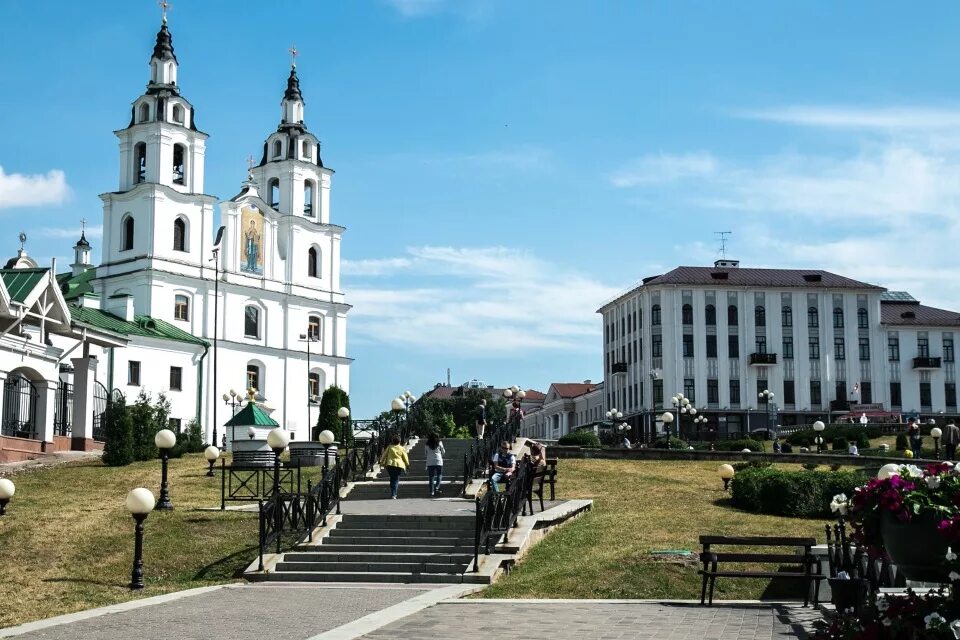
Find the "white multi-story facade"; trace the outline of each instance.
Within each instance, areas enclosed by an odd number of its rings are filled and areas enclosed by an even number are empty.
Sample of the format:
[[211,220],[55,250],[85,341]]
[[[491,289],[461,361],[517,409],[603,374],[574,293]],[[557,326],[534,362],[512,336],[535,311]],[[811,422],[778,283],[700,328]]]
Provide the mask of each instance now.
[[591,425],[604,421],[605,411],[603,385],[587,380],[581,383],[552,383],[540,404],[527,412],[521,426],[521,435],[541,439],[555,439],[580,427]]
[[[740,268],[738,261],[720,260],[712,267],[680,267],[650,278],[597,310],[602,315],[606,406],[617,406],[638,435],[662,430],[657,420],[677,392],[685,395],[708,421],[696,430],[733,434],[780,425],[806,424],[818,419],[835,419],[853,408],[878,421],[912,414],[932,418],[958,414],[953,343],[960,331],[960,314],[924,306],[905,294],[819,270]],[[694,429],[689,417],[683,418],[683,432]],[[773,402],[760,395],[765,391],[773,392]]]
[[208,135],[198,129],[195,108],[181,93],[172,37],[164,21],[150,60],[150,76],[145,93],[133,101],[129,125],[115,132],[120,144],[118,190],[103,194],[103,260],[92,275],[78,243],[77,260],[72,277],[62,283],[65,291],[79,279],[89,283],[67,299],[90,310],[83,319],[93,325],[106,320],[93,309],[144,327],[146,335],[131,334],[128,346],[99,358],[97,376],[109,389],[118,388],[130,399],[142,390],[165,394],[172,404],[171,418],[184,423],[196,417],[210,437],[232,415],[221,398],[224,392],[255,387],[262,405],[297,439],[307,439],[318,410],[310,402],[332,384],[349,391],[350,358],[346,356],[346,300],[340,284],[340,243],[344,228],[331,222],[330,191],[333,171],[322,164],[319,141],[304,125],[304,104],[295,65],[291,67],[281,105],[280,125],[265,138],[261,161],[251,169],[237,196],[219,203],[219,226],[214,226],[217,198],[204,192],[204,162]]

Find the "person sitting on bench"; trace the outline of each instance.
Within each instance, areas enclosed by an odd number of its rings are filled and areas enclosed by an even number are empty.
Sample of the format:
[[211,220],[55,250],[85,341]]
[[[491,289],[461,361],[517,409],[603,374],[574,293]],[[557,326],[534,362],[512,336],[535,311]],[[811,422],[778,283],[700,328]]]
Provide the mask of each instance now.
[[530,461],[532,464],[534,471],[539,471],[546,466],[546,459],[545,457],[546,453],[545,448],[542,444],[535,442],[530,442]]
[[516,459],[514,455],[511,451],[510,443],[506,441],[502,441],[498,451],[491,456],[491,472],[490,481],[491,489],[495,492],[500,492],[499,483],[504,480],[509,481],[516,467]]

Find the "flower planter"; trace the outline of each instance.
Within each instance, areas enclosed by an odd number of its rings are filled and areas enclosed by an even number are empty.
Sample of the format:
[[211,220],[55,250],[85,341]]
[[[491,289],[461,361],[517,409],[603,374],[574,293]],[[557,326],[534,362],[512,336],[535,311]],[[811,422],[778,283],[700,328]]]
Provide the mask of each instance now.
[[859,578],[847,579],[830,578],[828,580],[832,594],[831,601],[835,606],[837,611],[842,612],[852,611],[856,614],[860,614],[867,599],[869,586],[867,580]]
[[933,513],[924,513],[908,522],[901,522],[889,512],[884,512],[881,524],[881,535],[885,549],[898,570],[909,580],[936,583],[947,583],[949,571],[945,565],[945,557],[948,546],[947,539],[936,529],[941,518]]

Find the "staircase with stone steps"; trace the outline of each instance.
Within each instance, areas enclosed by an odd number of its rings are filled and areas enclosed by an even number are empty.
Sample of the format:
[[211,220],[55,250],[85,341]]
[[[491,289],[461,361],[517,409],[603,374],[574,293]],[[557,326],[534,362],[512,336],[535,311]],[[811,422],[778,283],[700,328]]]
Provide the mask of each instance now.
[[258,577],[270,580],[322,582],[421,583],[441,583],[482,582],[479,576],[464,573],[472,559],[474,535],[474,518],[469,516],[379,515],[345,515],[317,544],[300,546],[294,551],[284,553],[272,572]]
[[[430,498],[426,465],[425,439],[420,439],[408,453],[410,464],[406,472],[401,477],[399,498]],[[464,455],[475,441],[464,439],[450,439],[443,442],[445,450],[443,472],[442,494],[445,498],[458,496],[462,485]],[[344,500],[372,500],[389,498],[389,476],[384,468],[373,481],[356,484]]]

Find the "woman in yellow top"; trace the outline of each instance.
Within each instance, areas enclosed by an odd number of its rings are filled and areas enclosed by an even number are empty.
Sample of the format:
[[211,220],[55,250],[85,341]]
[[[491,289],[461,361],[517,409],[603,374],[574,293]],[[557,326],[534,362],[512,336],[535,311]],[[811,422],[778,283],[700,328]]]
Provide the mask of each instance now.
[[382,454],[380,460],[380,466],[386,468],[390,478],[391,499],[397,499],[400,476],[409,465],[409,458],[406,449],[401,445],[399,436],[392,436],[391,445]]

